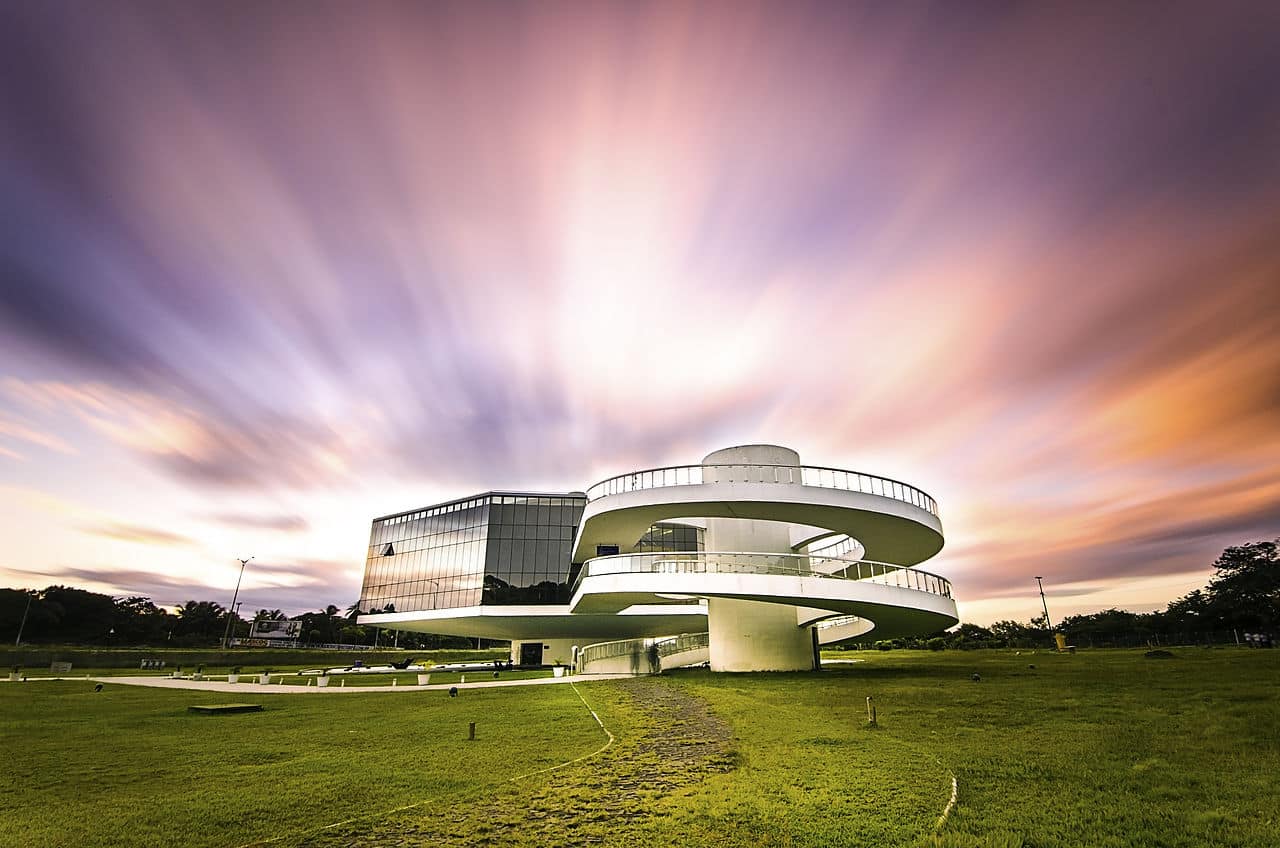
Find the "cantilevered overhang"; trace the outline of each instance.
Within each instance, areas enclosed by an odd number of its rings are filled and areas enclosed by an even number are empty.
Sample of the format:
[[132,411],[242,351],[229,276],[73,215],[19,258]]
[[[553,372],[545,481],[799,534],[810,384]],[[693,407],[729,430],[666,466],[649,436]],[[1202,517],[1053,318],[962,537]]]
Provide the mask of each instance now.
[[861,492],[815,486],[733,482],[716,482],[691,485],[665,486],[607,495],[587,503],[574,548],[573,562],[582,562],[597,555],[597,545],[618,545],[621,553],[633,552],[640,537],[652,524],[682,518],[736,518],[785,522],[849,535],[863,544],[866,558],[906,565],[921,563],[940,551],[944,543],[940,519],[927,510],[894,498]]
[[872,638],[883,639],[941,631],[959,622],[955,602],[948,596],[865,580],[838,579],[829,577],[762,574],[660,573],[617,573],[583,577],[570,604],[575,614],[604,615],[637,605],[688,604],[680,598],[724,598],[803,607],[810,614],[798,617],[797,626],[818,620],[814,610],[825,610],[834,615],[855,615],[875,624],[869,631]]
[[516,606],[484,605],[449,609],[370,614],[358,616],[358,624],[384,628],[443,635],[519,640],[524,639],[580,638],[595,641],[668,635],[706,630],[706,606],[695,603],[671,606],[669,602],[659,606],[624,607],[602,614],[572,614],[568,605],[534,605]]

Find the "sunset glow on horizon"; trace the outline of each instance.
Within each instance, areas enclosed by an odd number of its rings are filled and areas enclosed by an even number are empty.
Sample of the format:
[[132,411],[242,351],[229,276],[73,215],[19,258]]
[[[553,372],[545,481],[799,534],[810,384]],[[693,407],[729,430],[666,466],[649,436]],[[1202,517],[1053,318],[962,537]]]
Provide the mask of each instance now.
[[371,518],[489,489],[570,491],[631,469],[695,462],[724,445],[763,442],[793,446],[805,462],[885,475],[917,485],[939,501],[947,547],[924,567],[951,580],[964,622],[1039,615],[1034,575],[1043,575],[1053,616],[1117,607],[1150,611],[1204,583],[1224,546],[1280,536],[1280,10],[1267,4],[1112,7],[800,3],[82,4],[56,1],[0,7],[0,585],[39,588],[58,583],[172,604],[194,598],[227,602],[245,556],[244,608],[311,609],[356,601]]

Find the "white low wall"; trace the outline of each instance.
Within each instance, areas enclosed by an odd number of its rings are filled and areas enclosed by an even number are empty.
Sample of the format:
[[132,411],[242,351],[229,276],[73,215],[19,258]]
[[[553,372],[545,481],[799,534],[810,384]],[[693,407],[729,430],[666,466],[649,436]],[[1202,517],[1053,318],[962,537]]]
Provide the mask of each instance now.
[[663,670],[699,665],[709,663],[710,659],[710,652],[708,647],[702,647],[672,654],[661,658],[661,666]]
[[874,623],[865,619],[858,618],[851,621],[845,621],[838,624],[817,627],[818,637],[820,645],[830,645],[857,638],[862,636],[874,629]]
[[640,646],[635,650],[626,654],[602,658],[583,663],[578,673],[587,674],[610,674],[634,676],[656,674],[661,670],[660,662],[655,665],[650,650],[646,647]]

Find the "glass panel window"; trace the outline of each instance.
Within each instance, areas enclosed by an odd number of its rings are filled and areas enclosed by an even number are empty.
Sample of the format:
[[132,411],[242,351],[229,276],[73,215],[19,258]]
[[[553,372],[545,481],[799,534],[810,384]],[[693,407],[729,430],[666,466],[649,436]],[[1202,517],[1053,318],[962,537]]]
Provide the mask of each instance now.
[[[371,523],[360,608],[381,610],[390,605],[398,611],[431,610],[479,604],[567,603],[571,546],[586,503],[583,497],[502,494],[481,496],[390,517]],[[692,530],[675,528],[661,534],[662,544],[688,548]]]

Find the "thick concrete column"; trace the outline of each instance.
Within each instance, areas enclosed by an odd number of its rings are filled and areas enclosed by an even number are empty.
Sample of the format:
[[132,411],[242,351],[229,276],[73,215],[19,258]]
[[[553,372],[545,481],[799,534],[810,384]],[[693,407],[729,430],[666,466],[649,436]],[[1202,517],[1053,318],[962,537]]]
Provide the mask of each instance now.
[[[795,608],[789,605],[716,598],[707,600],[711,670],[716,671],[780,671],[813,670],[814,660],[810,629],[798,627]],[[789,523],[727,518],[707,519],[705,547],[708,552],[747,552],[787,554],[791,552]],[[799,467],[799,455],[793,450],[773,445],[747,445],[712,452],[704,460],[703,483],[747,482],[751,476],[750,470],[706,467],[720,465],[773,465]],[[793,477],[798,482],[800,478],[798,472]]]

